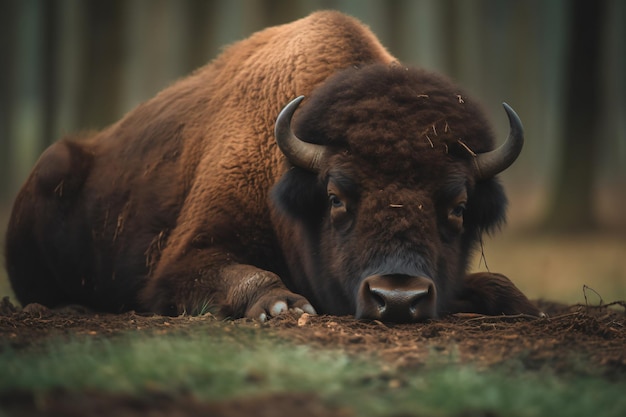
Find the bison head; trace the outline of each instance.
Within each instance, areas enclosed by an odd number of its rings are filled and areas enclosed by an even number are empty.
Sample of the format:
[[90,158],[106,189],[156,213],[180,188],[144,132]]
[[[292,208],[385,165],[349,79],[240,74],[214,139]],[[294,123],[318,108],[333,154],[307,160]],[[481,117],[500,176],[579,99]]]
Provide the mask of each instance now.
[[296,98],[282,110],[275,127],[277,143],[291,166],[273,190],[274,212],[290,274],[285,280],[292,289],[306,296],[318,311],[333,314],[354,314],[358,317],[396,321],[414,321],[433,317],[450,310],[457,293],[462,287],[470,254],[484,232],[492,230],[504,220],[506,199],[501,186],[494,177],[517,159],[523,143],[521,123],[511,108],[505,105],[511,128],[509,139],[495,150],[493,136],[479,106],[445,78],[425,71],[394,66],[372,65],[343,71],[327,81],[313,92],[292,123],[292,117],[303,98]]

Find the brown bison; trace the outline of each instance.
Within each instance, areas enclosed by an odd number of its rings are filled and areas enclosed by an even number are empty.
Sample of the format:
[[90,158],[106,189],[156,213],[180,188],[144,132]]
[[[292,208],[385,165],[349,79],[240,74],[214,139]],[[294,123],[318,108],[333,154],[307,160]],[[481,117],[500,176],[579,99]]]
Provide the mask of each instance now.
[[103,131],[62,139],[44,152],[17,197],[8,228],[6,246],[7,268],[15,294],[22,304],[37,302],[50,307],[78,303],[103,311],[144,310],[170,315],[211,311],[221,316],[267,318],[289,310],[335,314],[353,314],[360,318],[407,322],[463,311],[491,314],[539,312],[505,276],[489,273],[466,275],[468,259],[483,235],[503,223],[506,198],[495,176],[514,161],[522,148],[522,127],[515,113],[505,105],[512,129],[506,142],[495,150],[493,135],[479,106],[448,80],[436,74],[399,65],[365,26],[338,12],[319,12],[292,23],[263,30],[233,45],[211,63],[171,86]]

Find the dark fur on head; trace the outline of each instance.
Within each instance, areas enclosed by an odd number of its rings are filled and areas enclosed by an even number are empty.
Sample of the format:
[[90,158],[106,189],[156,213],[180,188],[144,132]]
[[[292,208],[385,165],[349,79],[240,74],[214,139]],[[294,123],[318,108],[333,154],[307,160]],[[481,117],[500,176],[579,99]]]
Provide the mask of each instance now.
[[[467,96],[446,77],[424,70],[391,65],[375,64],[369,66],[344,70],[331,78],[306,99],[300,112],[296,114],[293,125],[295,133],[304,141],[336,147],[361,156],[376,164],[377,173],[409,171],[418,172],[425,166],[428,172],[421,172],[421,177],[436,180],[451,159],[471,161],[473,154],[492,150],[495,145],[494,137],[480,105]],[[505,220],[506,198],[499,182],[494,178],[473,184],[466,214],[467,225],[477,226],[477,232],[491,231]],[[303,212],[308,219],[317,210],[322,210],[318,198],[325,195],[325,190],[317,190],[322,185],[317,177],[298,168],[293,168],[285,176],[274,192],[285,196],[280,202],[286,205],[287,212]],[[299,188],[292,199],[280,192],[282,188]],[[371,139],[371,132],[382,128],[386,134]],[[424,164],[424,155],[428,155],[429,164]],[[282,182],[292,182],[291,187]]]

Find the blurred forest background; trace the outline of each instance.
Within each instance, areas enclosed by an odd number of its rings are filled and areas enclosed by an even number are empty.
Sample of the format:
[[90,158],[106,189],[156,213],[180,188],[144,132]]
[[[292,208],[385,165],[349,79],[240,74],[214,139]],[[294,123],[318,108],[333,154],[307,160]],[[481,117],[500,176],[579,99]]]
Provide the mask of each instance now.
[[573,302],[582,299],[581,283],[592,287],[606,299],[626,298],[626,58],[626,2],[617,0],[149,0],[0,0],[0,233],[6,225],[11,202],[43,149],[69,132],[105,127],[157,92],[215,57],[223,47],[265,27],[288,22],[320,9],[338,9],[356,17],[370,26],[390,52],[403,62],[445,73],[483,102],[503,140],[509,128],[500,102],[506,101],[515,108],[525,125],[526,145],[521,157],[502,177],[511,199],[509,227],[493,243],[486,242],[486,259],[490,269],[508,273],[529,295]]

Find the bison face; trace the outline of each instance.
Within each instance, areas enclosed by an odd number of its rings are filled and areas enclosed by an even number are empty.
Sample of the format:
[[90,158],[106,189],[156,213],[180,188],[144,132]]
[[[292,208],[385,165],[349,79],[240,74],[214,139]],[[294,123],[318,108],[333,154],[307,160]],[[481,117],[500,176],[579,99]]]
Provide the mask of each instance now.
[[492,152],[493,139],[481,112],[444,79],[422,71],[374,65],[368,68],[347,71],[334,77],[316,91],[303,108],[295,125],[296,134],[291,131],[291,118],[302,98],[296,99],[282,111],[276,125],[277,142],[292,165],[273,191],[274,218],[290,272],[285,280],[294,290],[306,296],[320,313],[354,314],[358,317],[402,322],[423,320],[447,311],[462,285],[470,252],[482,233],[503,221],[506,201],[502,189],[493,176],[512,163],[521,147],[521,127],[514,113],[507,108],[512,126],[511,138],[500,148]]
[[337,157],[324,181],[328,198],[328,206],[321,225],[320,253],[324,276],[330,276],[342,283],[345,296],[357,317],[382,319],[394,321],[413,321],[435,316],[440,308],[436,304],[446,298],[438,295],[446,292],[446,277],[455,276],[456,262],[445,264],[442,259],[458,259],[463,207],[466,197],[460,194],[454,198],[458,207],[450,208],[455,202],[440,200],[432,186],[409,176],[392,178],[382,174],[374,179],[363,172],[365,165],[336,161],[350,158],[349,154]]

